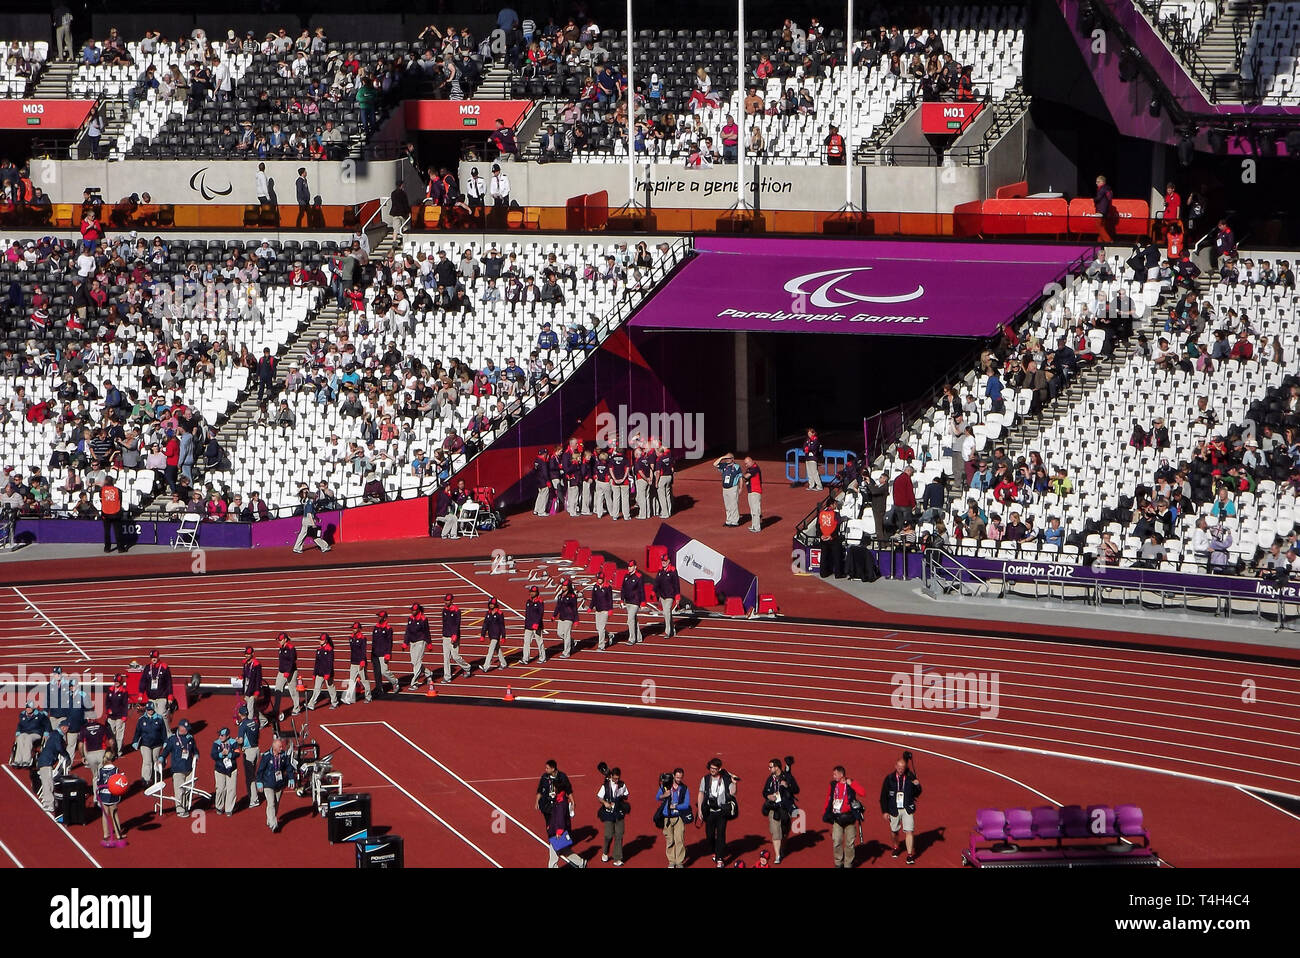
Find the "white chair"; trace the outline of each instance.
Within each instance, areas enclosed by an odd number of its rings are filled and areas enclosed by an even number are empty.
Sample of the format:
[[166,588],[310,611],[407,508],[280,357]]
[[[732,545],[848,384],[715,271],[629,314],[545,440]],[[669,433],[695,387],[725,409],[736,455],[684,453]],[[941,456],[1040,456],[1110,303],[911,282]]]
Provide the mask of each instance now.
[[195,548],[197,544],[197,534],[201,521],[200,515],[193,512],[184,514],[172,543],[172,549],[183,548]]
[[479,536],[477,525],[481,504],[477,502],[467,502],[460,509],[457,521],[457,534],[460,536],[475,537]]

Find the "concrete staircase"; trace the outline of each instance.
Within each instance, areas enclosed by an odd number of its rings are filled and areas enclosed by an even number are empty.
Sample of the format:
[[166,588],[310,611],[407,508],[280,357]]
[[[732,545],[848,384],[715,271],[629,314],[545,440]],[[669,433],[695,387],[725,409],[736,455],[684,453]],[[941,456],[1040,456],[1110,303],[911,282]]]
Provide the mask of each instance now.
[[30,99],[71,99],[70,91],[71,81],[75,78],[77,70],[77,62],[52,60],[48,62],[35,87],[30,93]]
[[511,98],[511,89],[512,73],[508,67],[497,65],[488,69],[474,94],[475,99],[488,99],[505,100]]

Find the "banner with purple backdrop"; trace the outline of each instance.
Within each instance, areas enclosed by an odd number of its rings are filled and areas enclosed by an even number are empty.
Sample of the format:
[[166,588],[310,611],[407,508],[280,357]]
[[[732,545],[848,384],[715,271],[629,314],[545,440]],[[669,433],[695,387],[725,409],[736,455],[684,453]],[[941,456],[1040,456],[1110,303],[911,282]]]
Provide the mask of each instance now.
[[[758,595],[757,576],[698,540],[694,539],[670,525],[661,524],[652,544],[666,548],[683,583],[691,583],[702,578],[714,581],[719,591],[728,596],[741,596],[747,613],[756,607]],[[659,570],[646,570],[650,578]]]

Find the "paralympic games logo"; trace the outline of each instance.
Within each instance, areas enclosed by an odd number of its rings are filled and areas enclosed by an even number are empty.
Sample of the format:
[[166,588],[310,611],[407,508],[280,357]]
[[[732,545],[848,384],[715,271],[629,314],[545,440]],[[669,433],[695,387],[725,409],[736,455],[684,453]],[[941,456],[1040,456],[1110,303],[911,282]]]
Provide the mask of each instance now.
[[190,189],[200,193],[205,201],[210,201],[218,196],[229,196],[233,191],[233,186],[228,182],[224,190],[208,186],[204,175],[208,168],[204,167],[196,171],[189,180]]
[[[854,303],[869,303],[892,304],[908,302],[924,296],[924,287],[918,284],[915,290],[905,294],[881,296],[857,293],[838,288],[851,274],[872,270],[870,266],[859,267],[847,267],[800,275],[786,282],[783,288],[787,292],[797,296],[809,296],[813,306],[832,309],[850,306]],[[825,281],[810,292],[808,288],[821,280]],[[842,298],[837,301],[831,298],[832,294]]]

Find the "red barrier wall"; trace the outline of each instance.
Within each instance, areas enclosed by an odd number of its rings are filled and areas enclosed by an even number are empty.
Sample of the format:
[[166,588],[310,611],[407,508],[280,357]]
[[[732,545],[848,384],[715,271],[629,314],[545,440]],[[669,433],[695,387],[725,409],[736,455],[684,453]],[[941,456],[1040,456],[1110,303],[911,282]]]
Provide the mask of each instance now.
[[348,542],[385,540],[408,538],[428,537],[430,528],[430,496],[355,507],[343,511],[337,541]]

